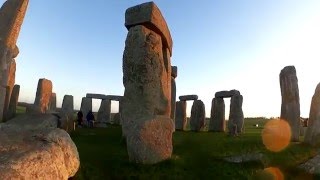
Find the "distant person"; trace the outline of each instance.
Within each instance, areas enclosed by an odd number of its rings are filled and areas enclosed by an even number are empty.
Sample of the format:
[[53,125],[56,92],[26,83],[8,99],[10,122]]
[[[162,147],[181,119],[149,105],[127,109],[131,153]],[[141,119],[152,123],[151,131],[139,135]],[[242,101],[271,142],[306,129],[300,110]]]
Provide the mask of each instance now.
[[95,118],[93,112],[90,110],[86,116],[87,122],[89,127],[93,127],[93,122],[94,124]]
[[82,128],[83,118],[83,114],[81,110],[77,113],[77,118],[78,126],[81,126]]

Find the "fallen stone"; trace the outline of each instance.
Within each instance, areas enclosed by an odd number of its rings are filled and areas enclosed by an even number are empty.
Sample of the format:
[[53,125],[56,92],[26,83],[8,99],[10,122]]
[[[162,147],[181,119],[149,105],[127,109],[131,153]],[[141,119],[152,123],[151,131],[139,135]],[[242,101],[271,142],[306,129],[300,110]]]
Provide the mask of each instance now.
[[21,115],[5,123],[0,123],[0,179],[67,179],[74,176],[78,170],[80,165],[79,155],[76,146],[68,134],[64,131],[57,128],[57,124],[58,118],[50,114],[38,114],[36,115]]

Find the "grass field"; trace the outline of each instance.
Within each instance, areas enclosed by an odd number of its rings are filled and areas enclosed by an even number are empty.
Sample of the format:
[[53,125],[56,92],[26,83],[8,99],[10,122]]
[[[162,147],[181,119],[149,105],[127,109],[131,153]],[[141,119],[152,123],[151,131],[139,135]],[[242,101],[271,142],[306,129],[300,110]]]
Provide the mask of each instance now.
[[[261,179],[262,169],[269,167],[276,167],[280,169],[284,175],[286,179],[304,179],[309,176],[296,168],[297,165],[305,161],[316,154],[316,149],[314,149],[299,143],[292,143],[284,150],[278,153],[268,151],[263,144],[261,138],[261,132],[267,120],[259,118],[251,118],[245,120],[245,134],[238,137],[231,137],[224,133],[200,132],[178,131],[173,134],[173,154],[171,159],[154,165],[142,165],[129,162],[126,150],[125,143],[121,137],[121,126],[110,126],[107,128],[95,128],[91,129],[85,128],[79,128],[70,135],[76,144],[80,155],[81,166],[77,174],[73,179],[174,179]],[[227,156],[244,154],[258,152],[263,153],[266,157],[263,161],[259,162],[242,163],[238,164],[225,162],[223,158]],[[258,128],[252,125],[259,124]]]

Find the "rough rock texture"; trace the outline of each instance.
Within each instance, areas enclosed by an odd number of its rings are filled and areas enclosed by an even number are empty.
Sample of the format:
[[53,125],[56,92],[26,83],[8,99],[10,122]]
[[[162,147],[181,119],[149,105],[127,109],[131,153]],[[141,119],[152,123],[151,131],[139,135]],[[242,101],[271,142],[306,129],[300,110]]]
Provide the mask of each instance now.
[[113,119],[113,124],[120,125],[121,124],[120,121],[121,121],[120,117],[120,113],[115,113]]
[[73,118],[74,112],[74,107],[73,96],[71,95],[65,95],[63,99],[61,110],[59,114],[60,120],[61,123],[59,127],[67,131],[68,132],[72,132],[74,129],[74,122]]
[[187,122],[186,109],[186,105],[187,105],[186,101],[177,101],[176,103],[175,124],[175,129],[178,130],[186,130]]
[[204,103],[200,100],[195,100],[193,103],[191,110],[190,125],[190,130],[193,131],[199,131],[203,129],[205,124],[205,107]]
[[7,89],[5,98],[3,118],[5,122],[8,118],[9,117],[6,117],[8,112],[9,106],[11,95],[15,82],[16,63],[14,59],[11,59],[13,60],[9,63],[8,74],[8,80],[6,84],[7,84]]
[[291,141],[299,141],[299,137],[300,115],[300,104],[299,95],[298,80],[296,74],[296,70],[294,66],[287,66],[281,70],[280,77],[280,83],[282,100],[281,109],[281,114],[280,118],[287,121],[289,124],[291,128]]
[[224,99],[222,98],[213,98],[212,103],[211,110],[211,114],[209,126],[208,131],[219,132],[225,132],[226,127],[225,116],[225,106]]
[[161,11],[159,9],[154,2],[147,2],[127,9],[125,13],[125,25],[129,31],[132,26],[142,25],[152,30],[158,34],[162,37],[162,45],[169,49],[170,57],[171,57],[172,53],[172,40],[170,32],[166,22],[162,15]]
[[10,100],[9,107],[6,118],[8,120],[12,119],[16,114],[16,108],[18,104],[18,101],[20,89],[20,85],[14,85],[11,96]]
[[318,155],[299,165],[298,168],[299,168],[310,174],[315,174],[319,175],[320,173],[320,156],[318,153]]
[[76,146],[68,134],[64,131],[57,128],[57,117],[50,114],[42,114],[32,115],[27,115],[19,116],[5,123],[0,123],[0,179],[67,179],[75,175],[80,165],[79,155]]
[[46,79],[42,78],[44,79],[39,79],[37,89],[36,96],[35,100],[34,105],[39,107],[40,109],[40,113],[46,113],[49,109],[50,105],[50,101],[52,93],[52,83],[50,80]]
[[178,71],[177,66],[171,66],[171,75],[174,79],[175,77],[176,79]]
[[100,106],[99,110],[98,111],[97,118],[96,127],[106,127],[108,123],[109,124],[110,124],[111,118],[111,100],[102,100]]
[[305,143],[315,146],[320,145],[320,83],[319,83],[316,88],[315,92],[312,98],[310,110],[309,117],[308,125],[306,133],[304,140]]
[[176,85],[175,80],[172,76],[171,79],[171,116],[170,116],[174,123],[175,119],[176,99]]
[[228,91],[220,91],[215,93],[215,98],[220,98],[231,97],[236,95],[240,95],[240,92],[237,90],[232,90]]
[[242,110],[243,96],[241,95],[234,95],[236,96],[232,96],[230,102],[230,112],[229,116],[228,125],[229,133],[231,133],[234,135],[236,135],[234,131],[236,127],[237,131],[237,134],[239,134],[243,132],[245,130],[243,129],[244,123],[244,115]]
[[144,12],[146,2],[139,7],[129,8],[126,12],[126,26],[130,28],[127,36],[123,59],[123,83],[125,87],[124,96],[122,100],[122,107],[121,114],[123,134],[127,141],[127,149],[130,160],[138,163],[151,164],[170,158],[172,153],[172,142],[173,124],[170,118],[171,106],[171,70],[170,53],[168,47],[164,45],[160,35],[156,32],[141,25],[131,27],[132,23],[136,24],[141,22],[144,24],[139,18],[145,18],[150,11],[152,16],[151,20],[155,19],[160,22],[161,16],[154,17],[153,13],[156,6],[152,2],[151,6],[147,5],[151,10],[147,8]]
[[57,105],[56,100],[56,93],[52,93],[50,100],[50,110],[52,111],[56,111],[56,103]]
[[4,113],[4,107],[5,101],[6,95],[5,97],[6,91],[6,87],[4,87],[0,86],[0,122],[4,121],[3,120],[3,116],[2,116]]
[[92,112],[92,98],[83,97],[81,103],[80,111],[81,110],[82,112],[85,119],[86,117],[86,116],[91,109]]
[[197,100],[198,98],[198,96],[196,95],[185,95],[183,96],[179,96],[179,100],[182,101],[193,100]]

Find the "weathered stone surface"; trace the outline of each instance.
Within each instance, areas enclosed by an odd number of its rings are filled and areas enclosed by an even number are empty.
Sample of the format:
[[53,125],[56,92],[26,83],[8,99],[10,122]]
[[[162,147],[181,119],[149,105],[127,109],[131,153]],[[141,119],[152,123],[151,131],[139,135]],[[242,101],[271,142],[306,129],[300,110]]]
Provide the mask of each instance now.
[[141,163],[155,163],[170,158],[172,151],[172,140],[173,124],[170,118],[171,108],[171,67],[170,59],[168,59],[168,49],[163,47],[161,37],[155,32],[141,25],[138,25],[130,28],[127,38],[123,58],[123,83],[125,87],[124,95],[122,102],[121,119],[123,120],[122,129],[127,141],[127,148],[130,160]]
[[174,79],[175,77],[176,79],[178,71],[177,66],[171,66],[171,75]]
[[7,88],[0,86],[0,122],[4,121],[3,120],[3,116],[2,116],[4,112],[4,107],[5,101],[6,95],[5,97],[6,93],[6,90]]
[[294,66],[286,66],[286,67],[282,69],[279,76],[280,76],[280,83],[282,100],[281,109],[281,114],[280,118],[287,121],[289,124],[291,128],[291,141],[299,141],[299,137],[300,115],[300,104],[299,95],[298,80],[296,74],[296,70]]
[[20,51],[19,50],[18,46],[16,45],[12,53],[12,58],[16,58],[18,55]]
[[193,103],[191,110],[190,125],[190,130],[193,131],[199,131],[203,129],[205,124],[205,107],[204,103],[200,100],[195,100]]
[[172,141],[173,123],[171,119],[165,116],[157,116],[151,120],[147,120],[143,123],[136,123],[135,125],[139,131],[134,131],[126,136],[127,142],[127,148],[130,160],[139,163],[151,164],[159,162],[170,157],[171,157],[173,147],[172,146]]
[[220,91],[215,93],[215,97],[217,98],[221,98],[230,97],[237,95],[240,95],[240,92],[237,90],[231,90],[229,91]]
[[312,98],[309,116],[308,125],[306,135],[304,139],[304,141],[308,144],[315,146],[320,145],[320,83],[316,86],[315,92]]
[[8,112],[9,106],[11,95],[15,82],[16,63],[14,59],[12,59],[9,64],[8,75],[7,88],[6,97],[5,99],[3,119],[5,120],[9,119],[6,116]]
[[61,123],[59,127],[67,131],[68,132],[72,132],[74,129],[74,122],[73,118],[74,112],[74,105],[73,96],[71,95],[65,95],[63,99],[61,110],[59,114],[60,120]]
[[79,155],[76,147],[74,143],[66,132],[60,129],[56,128],[58,119],[57,117],[50,114],[39,114],[35,115],[24,115],[18,116],[5,123],[0,123],[0,152],[1,156],[0,161],[0,179],[67,179],[75,175],[79,168],[80,164]]
[[110,124],[111,118],[111,100],[102,100],[100,106],[99,110],[98,111],[97,118],[96,127],[106,127],[108,123],[109,124]]
[[320,156],[318,153],[318,155],[299,165],[298,168],[299,168],[310,174],[314,174],[319,175],[320,173]]
[[0,10],[0,38],[3,42],[9,49],[14,50],[16,46],[17,39],[22,25],[29,1],[27,0],[7,0],[2,6]]
[[170,116],[173,121],[175,120],[176,103],[176,85],[175,80],[172,76],[171,79],[171,116]]
[[[244,116],[242,108],[243,98],[243,96],[241,95],[235,95],[231,97],[230,104],[230,110],[228,124],[228,128],[230,134],[235,135],[242,133],[244,130]],[[236,128],[236,133],[235,131]]]
[[37,89],[36,96],[35,100],[34,105],[39,107],[40,109],[40,113],[46,113],[49,109],[50,105],[50,101],[52,92],[52,83],[50,80],[43,78],[41,79],[39,79]]
[[208,131],[219,132],[225,132],[226,127],[225,116],[225,106],[224,99],[222,98],[213,98],[212,102],[211,113],[210,121]]
[[56,111],[56,93],[52,93],[51,95],[50,102],[50,110],[52,111]]
[[120,113],[115,113],[113,119],[113,124],[120,125]]
[[179,96],[179,100],[182,101],[193,100],[197,100],[198,98],[198,96],[196,95],[185,95],[183,96]]
[[9,107],[6,118],[8,120],[13,118],[16,114],[16,108],[18,104],[18,101],[20,89],[20,85],[15,85],[13,88],[10,100]]
[[144,25],[144,26],[160,35],[161,35],[162,39],[163,46],[169,49],[170,55],[171,57],[172,53],[172,40],[170,32],[166,22],[162,15],[162,14],[156,4],[152,2],[147,2],[127,9],[125,13],[125,25],[130,32],[130,27],[134,27],[138,25]]
[[186,105],[187,105],[186,101],[177,101],[176,104],[175,122],[175,129],[178,130],[186,130],[187,122],[186,109]]
[[92,98],[83,97],[81,102],[81,106],[80,109],[82,112],[84,116],[85,118],[89,111],[92,111]]

